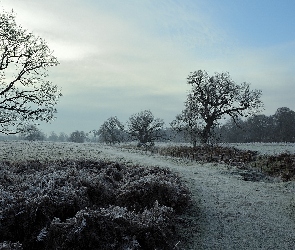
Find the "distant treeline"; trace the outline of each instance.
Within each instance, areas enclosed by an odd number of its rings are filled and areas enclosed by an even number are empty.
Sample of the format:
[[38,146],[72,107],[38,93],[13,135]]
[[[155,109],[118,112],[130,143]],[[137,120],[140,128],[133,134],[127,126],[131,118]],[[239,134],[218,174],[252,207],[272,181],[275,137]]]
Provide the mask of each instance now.
[[[287,107],[281,107],[283,108],[278,108],[274,115],[267,116],[263,114],[252,116],[244,120],[237,118],[235,122],[234,119],[228,119],[226,123],[215,128],[214,133],[214,140],[218,142],[237,143],[262,142],[295,142],[295,112]],[[186,139],[184,133],[177,133],[171,129],[166,129],[166,136],[175,142],[191,142]]]
[[283,108],[278,108],[274,115],[267,116],[262,114],[250,117],[244,121],[240,119],[236,122],[232,119],[228,121],[222,126],[216,129],[216,134],[220,134],[220,140],[223,142],[241,143],[256,142],[295,142],[295,112],[287,107],[281,107]]
[[[238,143],[261,142],[295,142],[295,112],[287,107],[281,107],[283,108],[278,108],[274,115],[267,116],[263,114],[252,116],[244,120],[240,119],[229,119],[226,123],[215,128],[214,133],[214,140],[217,142]],[[34,125],[30,125],[26,132],[16,135],[4,135],[0,136],[0,140],[20,140],[65,142],[105,142],[110,143],[109,141],[105,141],[103,136],[95,130],[89,132],[79,131],[77,130],[69,134],[62,132],[58,134],[53,131],[48,135],[44,133]],[[179,142],[190,142],[186,137],[184,132],[178,132],[169,127],[167,128],[162,128],[159,138],[154,140],[160,142],[166,141]],[[122,130],[122,134],[120,142],[132,141],[132,138],[128,136],[128,131]]]

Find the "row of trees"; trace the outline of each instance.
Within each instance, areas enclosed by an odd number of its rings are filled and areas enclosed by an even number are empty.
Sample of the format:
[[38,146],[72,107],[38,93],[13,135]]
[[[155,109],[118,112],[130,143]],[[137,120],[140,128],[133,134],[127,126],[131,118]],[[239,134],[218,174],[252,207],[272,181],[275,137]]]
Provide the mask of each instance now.
[[[221,119],[226,116],[230,116],[236,125],[241,117],[246,117],[255,115],[263,109],[263,104],[261,100],[261,90],[250,90],[250,84],[247,83],[237,84],[232,80],[228,72],[222,73],[215,73],[212,77],[205,71],[199,70],[188,74],[187,82],[192,88],[187,97],[183,111],[170,124],[173,130],[183,134],[195,147],[198,141],[204,144],[211,142],[216,139],[215,133]],[[153,143],[153,141],[164,135],[160,133],[164,124],[162,119],[155,119],[150,111],[144,111],[130,117],[128,124],[128,134],[139,140],[139,144]],[[120,142],[122,138],[123,125],[118,121],[116,117],[112,117],[104,123],[97,132],[106,142]]]
[[[163,139],[164,131],[163,127],[164,123],[163,119],[155,118],[151,111],[145,110],[133,115],[130,117],[126,127],[119,121],[117,117],[111,117],[104,122],[98,130],[94,130],[87,133],[77,130],[71,133],[69,136],[61,132],[59,136],[54,132],[50,132],[52,133],[47,137],[36,125],[31,125],[25,126],[19,134],[19,137],[13,136],[13,139],[20,139],[34,141],[41,141],[45,140],[66,142],[65,141],[82,143],[86,141],[98,141],[105,142],[110,144],[119,143],[124,141],[133,140],[138,140],[139,145],[147,145],[153,144],[155,140]],[[5,136],[4,139],[8,139]]]
[[[118,143],[132,139],[136,139],[139,145],[148,144],[153,144],[154,141],[161,141],[190,142],[194,147],[198,143],[202,143],[202,136],[203,130],[196,126],[188,126],[191,124],[182,124],[179,127],[179,118],[171,122],[171,128],[164,128],[164,122],[160,119],[155,119],[151,112],[146,110],[142,112],[132,115],[127,123],[127,130],[124,129],[124,125],[115,117],[111,117],[101,125],[100,129],[95,132],[101,142],[112,143]],[[213,127],[207,142],[267,142],[295,142],[295,112],[285,106],[277,109],[274,115],[268,116],[261,114],[250,116],[243,120],[240,116],[235,119],[231,118],[224,124]]]
[[[88,133],[76,130],[68,135],[62,132],[59,135],[52,131],[47,137],[36,125],[28,125],[18,136],[14,135],[2,137],[1,139],[5,140],[9,139],[16,140],[20,139],[34,141],[38,140],[43,141],[45,140],[59,142],[98,142],[96,141],[112,144],[133,140],[137,140],[139,145],[151,145],[156,141],[160,141],[189,142],[195,145],[196,142],[201,142],[197,132],[192,139],[193,133],[188,133],[191,131],[168,128],[164,128],[164,124],[163,119],[155,118],[151,111],[147,110],[132,115],[126,125],[119,121],[117,117],[111,117],[104,122],[98,130],[93,130]],[[214,128],[213,133],[215,141],[222,142],[278,142],[295,142],[295,112],[285,106],[277,109],[274,115],[268,116],[261,114],[252,116],[243,120],[240,118],[235,121],[231,118],[224,124]]]
[[47,135],[40,129],[35,125],[34,124],[30,124],[23,127],[21,131],[17,134],[3,135],[0,136],[0,140],[4,141],[13,140],[19,140],[40,141],[48,141],[61,142],[65,142],[69,141],[70,136],[63,132],[62,132],[58,134],[52,131],[49,135]]
[[127,129],[125,129],[125,126],[119,121],[117,117],[111,117],[104,122],[98,130],[93,131],[95,135],[101,141],[112,144],[113,143],[119,143],[123,141],[130,140],[134,140],[134,139],[138,141],[138,146],[145,145],[153,145],[155,140],[158,140],[164,136],[163,129],[164,121],[159,118],[155,118],[150,110],[145,110],[138,113],[131,115],[126,125]]
[[253,116],[245,120],[239,119],[238,122],[238,127],[233,120],[228,120],[224,125],[219,127],[216,131],[220,136],[222,141],[227,142],[295,142],[295,112],[287,107],[281,107],[283,108],[278,108],[274,115],[267,116],[262,114]]

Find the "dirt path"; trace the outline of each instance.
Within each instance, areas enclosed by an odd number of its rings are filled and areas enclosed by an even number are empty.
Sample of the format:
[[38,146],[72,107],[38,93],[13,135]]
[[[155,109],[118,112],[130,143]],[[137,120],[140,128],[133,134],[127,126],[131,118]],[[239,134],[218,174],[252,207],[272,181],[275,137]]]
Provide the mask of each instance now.
[[248,182],[243,180],[237,175],[232,175],[224,165],[190,163],[156,155],[150,155],[131,152],[109,147],[102,148],[101,157],[132,164],[147,165],[154,165],[171,168],[182,176],[189,186],[196,204],[193,210],[189,216],[194,220],[190,229],[192,236],[192,241],[190,246],[184,246],[185,242],[180,242],[177,249],[289,249],[295,249],[295,183],[278,183]]

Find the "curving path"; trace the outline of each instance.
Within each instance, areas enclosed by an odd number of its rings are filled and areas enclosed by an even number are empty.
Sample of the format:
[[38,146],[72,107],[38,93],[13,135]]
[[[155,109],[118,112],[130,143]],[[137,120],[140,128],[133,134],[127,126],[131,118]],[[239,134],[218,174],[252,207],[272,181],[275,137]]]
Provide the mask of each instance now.
[[294,182],[284,183],[279,182],[275,183],[253,182],[243,181],[240,176],[231,174],[225,165],[213,164],[202,164],[182,161],[157,155],[153,155],[110,147],[102,147],[100,157],[131,164],[148,165],[156,165],[162,167],[167,167],[179,173],[186,182],[192,192],[195,203],[195,207],[188,216],[192,220],[189,228],[183,229],[184,234],[190,235],[192,239],[190,243],[184,242],[179,242],[175,249],[264,249],[295,249],[295,186]]

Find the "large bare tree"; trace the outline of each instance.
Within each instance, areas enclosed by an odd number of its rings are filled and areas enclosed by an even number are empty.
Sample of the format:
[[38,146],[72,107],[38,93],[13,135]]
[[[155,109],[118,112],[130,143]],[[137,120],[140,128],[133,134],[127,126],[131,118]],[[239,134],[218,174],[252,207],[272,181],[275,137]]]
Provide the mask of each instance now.
[[262,110],[263,104],[260,98],[262,93],[261,90],[250,90],[250,84],[245,82],[238,84],[232,80],[228,72],[220,73],[216,73],[212,76],[209,76],[207,72],[202,70],[198,70],[189,74],[187,82],[192,88],[187,97],[185,104],[185,108],[182,113],[183,121],[186,122],[187,114],[190,114],[190,121],[193,116],[200,128],[200,138],[202,143],[207,143],[212,133],[213,129],[218,123],[220,119],[227,115],[231,117],[235,121],[240,117],[247,117],[256,114]]
[[0,14],[0,132],[5,133],[17,133],[21,127],[33,121],[49,121],[53,119],[56,112],[55,106],[61,94],[57,86],[52,84],[47,78],[48,74],[47,69],[49,67],[58,65],[57,59],[53,56],[51,51],[43,39],[34,35],[16,24],[14,12],[4,12]]

